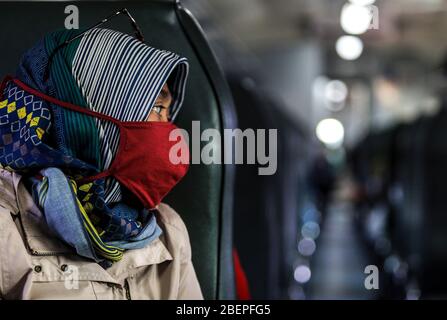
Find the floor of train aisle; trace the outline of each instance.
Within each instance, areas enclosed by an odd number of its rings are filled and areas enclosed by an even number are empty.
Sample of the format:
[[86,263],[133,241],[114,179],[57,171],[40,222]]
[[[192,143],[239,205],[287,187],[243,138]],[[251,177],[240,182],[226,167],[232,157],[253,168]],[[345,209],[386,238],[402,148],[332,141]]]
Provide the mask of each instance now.
[[366,249],[355,228],[354,213],[352,204],[349,201],[346,190],[349,189],[349,180],[340,181],[329,206],[326,218],[323,225],[315,256],[312,262],[312,275],[308,289],[308,299],[334,299],[338,300],[353,299],[375,299],[375,294],[374,290],[366,290],[364,283],[367,276],[364,272],[366,266],[372,264],[368,256]]

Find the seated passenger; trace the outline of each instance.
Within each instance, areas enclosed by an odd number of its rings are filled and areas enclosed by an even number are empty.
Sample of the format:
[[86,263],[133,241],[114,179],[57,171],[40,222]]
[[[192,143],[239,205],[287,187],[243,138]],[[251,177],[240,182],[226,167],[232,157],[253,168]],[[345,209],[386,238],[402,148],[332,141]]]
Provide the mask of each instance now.
[[0,299],[203,299],[191,259],[191,249],[187,229],[178,214],[160,200],[186,175],[188,164],[172,164],[169,160],[169,148],[179,141],[169,141],[169,134],[175,127],[173,122],[182,104],[188,68],[186,59],[167,51],[155,49],[128,35],[107,29],[93,28],[62,47],[57,46],[77,35],[79,31],[59,31],[46,36],[23,56],[15,78],[5,78],[0,95]]

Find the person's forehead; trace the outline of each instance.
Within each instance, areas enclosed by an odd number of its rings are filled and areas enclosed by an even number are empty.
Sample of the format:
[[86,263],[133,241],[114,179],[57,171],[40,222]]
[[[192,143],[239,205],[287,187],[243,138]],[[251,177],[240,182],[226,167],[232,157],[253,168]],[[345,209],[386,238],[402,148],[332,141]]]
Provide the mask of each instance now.
[[159,97],[163,98],[164,99],[170,98],[171,96],[170,91],[167,85],[168,84],[165,84],[160,92]]

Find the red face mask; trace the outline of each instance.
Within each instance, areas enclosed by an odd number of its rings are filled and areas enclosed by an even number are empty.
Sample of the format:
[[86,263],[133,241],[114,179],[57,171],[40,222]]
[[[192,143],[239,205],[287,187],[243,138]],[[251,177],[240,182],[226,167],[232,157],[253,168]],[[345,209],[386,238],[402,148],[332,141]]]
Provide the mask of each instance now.
[[[119,128],[120,140],[116,156],[108,170],[93,176],[84,178],[79,183],[87,183],[97,179],[112,176],[116,179],[139,199],[145,208],[151,209],[157,206],[171,190],[184,176],[188,170],[189,164],[172,164],[169,158],[170,148],[179,143],[185,143],[183,139],[179,141],[170,141],[169,136],[172,130],[177,128],[174,124],[167,122],[137,122],[121,121],[109,116],[72,104],[48,96],[28,86],[16,79],[11,79],[16,84],[26,91],[44,100],[65,108],[114,123]],[[182,146],[181,150],[188,150],[188,146]],[[152,143],[150,149],[145,143]],[[189,155],[184,157],[189,159]]]

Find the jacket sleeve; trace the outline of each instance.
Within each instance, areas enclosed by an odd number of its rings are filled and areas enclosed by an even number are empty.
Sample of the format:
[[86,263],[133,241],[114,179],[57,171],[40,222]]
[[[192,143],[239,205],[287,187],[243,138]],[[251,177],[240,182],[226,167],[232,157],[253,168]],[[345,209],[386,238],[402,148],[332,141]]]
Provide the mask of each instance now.
[[6,238],[12,229],[11,226],[12,222],[10,210],[5,208],[5,204],[0,199],[0,300],[2,300],[6,293],[5,280],[6,276],[5,271],[6,249],[6,245],[8,238]]
[[202,300],[203,298],[202,292],[200,286],[192,261],[191,245],[189,235],[186,226],[184,222],[175,210],[166,204],[163,203],[158,206],[160,217],[165,226],[171,226],[167,231],[167,236],[170,248],[179,261],[178,266],[179,268],[178,273],[179,278],[178,289],[176,299],[181,300]]
[[[4,292],[4,286],[3,282],[4,274],[2,262],[5,259],[1,259],[0,262],[0,300],[3,300]],[[6,209],[4,207],[0,206],[0,232],[3,233],[4,225],[3,227],[2,215],[6,215],[8,213]],[[2,253],[2,249],[0,246],[0,256]],[[0,240],[0,245],[2,245],[1,241],[1,237]]]
[[7,235],[9,231],[15,229],[11,227],[12,223],[11,214],[14,214],[18,212],[16,197],[13,182],[13,174],[10,172],[0,167],[0,300],[2,300],[5,295],[5,273],[4,266],[5,262],[6,248],[5,244]]
[[0,208],[5,209],[8,214],[10,213],[17,214],[19,210],[18,207],[15,188],[14,187],[15,179],[17,179],[17,175],[4,169],[0,167]]
[[178,300],[204,300],[203,295],[200,286],[192,261],[191,246],[189,237],[188,232],[186,227],[182,222],[184,231],[184,249],[182,255],[182,260],[180,274],[179,295]]
[[203,297],[198,280],[196,276],[194,268],[191,261],[184,265],[182,270],[181,281],[179,291],[179,295],[178,300],[203,300]]

